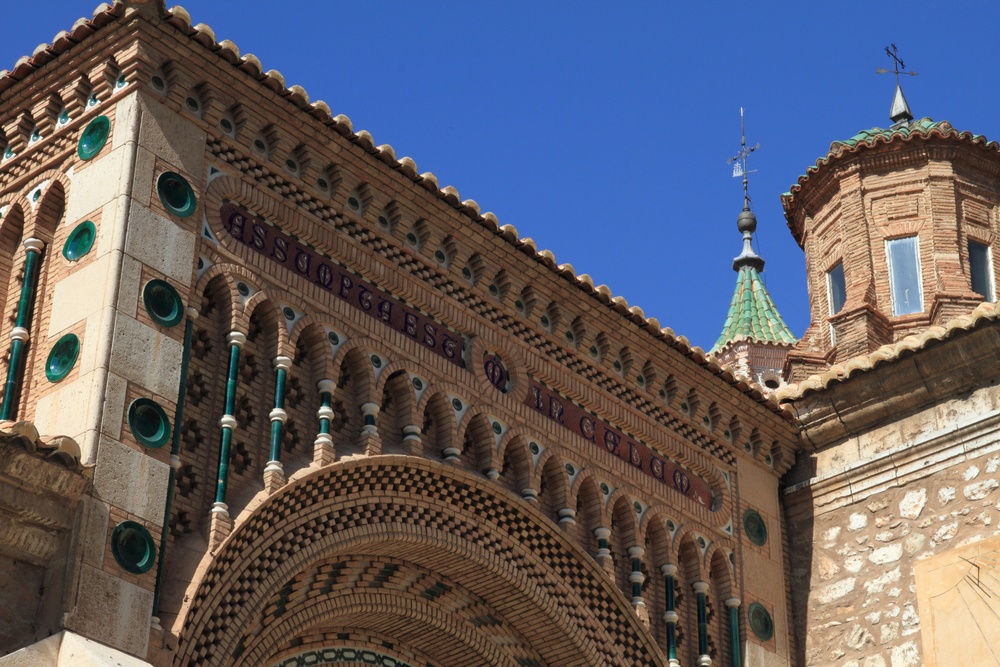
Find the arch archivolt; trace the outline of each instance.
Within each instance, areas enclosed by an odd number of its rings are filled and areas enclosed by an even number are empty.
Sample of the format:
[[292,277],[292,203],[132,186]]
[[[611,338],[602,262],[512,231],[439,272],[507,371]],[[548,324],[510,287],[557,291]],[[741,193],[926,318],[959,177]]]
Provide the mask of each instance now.
[[[358,556],[343,554],[316,564],[295,576],[268,602],[256,625],[249,627],[238,645],[245,649],[237,664],[258,665],[271,659],[280,649],[281,644],[292,637],[314,634],[316,629],[364,623],[367,629],[394,635],[394,641],[423,654],[438,650],[459,664],[494,664],[517,667],[516,659],[538,661],[540,657],[527,640],[501,611],[443,573],[432,571],[391,555]],[[469,633],[463,628],[469,624],[489,625],[489,633]],[[325,593],[314,585],[332,581],[331,590]],[[492,640],[499,636],[505,637],[503,646]],[[287,609],[278,616],[278,604]]]
[[[414,604],[420,602],[433,618],[433,606],[466,616],[455,636],[470,652],[487,647],[512,661],[490,660],[484,664],[515,665],[518,657],[531,658],[519,642],[499,642],[498,626],[510,625],[543,665],[664,665],[656,645],[629,606],[627,599],[573,541],[527,504],[515,503],[479,476],[445,465],[404,456],[385,456],[339,462],[316,471],[282,488],[253,511],[199,568],[203,574],[174,627],[182,628],[176,659],[178,665],[216,664],[220,656],[247,655],[246,660],[230,660],[231,664],[259,664],[279,654],[285,631],[324,630],[363,623],[371,609],[394,609],[396,613],[380,612],[384,617],[422,618]],[[388,620],[373,630],[386,633],[396,627]],[[403,569],[414,576],[396,576]]]

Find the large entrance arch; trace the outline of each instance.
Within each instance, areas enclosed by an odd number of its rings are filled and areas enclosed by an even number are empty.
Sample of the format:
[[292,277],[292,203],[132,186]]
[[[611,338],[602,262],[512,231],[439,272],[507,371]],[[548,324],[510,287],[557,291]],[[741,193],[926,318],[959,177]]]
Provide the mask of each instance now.
[[445,464],[403,456],[380,456],[343,461],[315,471],[277,491],[237,526],[207,567],[186,614],[177,654],[177,665],[347,665],[364,650],[380,664],[452,666],[498,665],[514,667],[596,665],[663,665],[666,661],[624,596],[585,552],[539,512],[485,479]]

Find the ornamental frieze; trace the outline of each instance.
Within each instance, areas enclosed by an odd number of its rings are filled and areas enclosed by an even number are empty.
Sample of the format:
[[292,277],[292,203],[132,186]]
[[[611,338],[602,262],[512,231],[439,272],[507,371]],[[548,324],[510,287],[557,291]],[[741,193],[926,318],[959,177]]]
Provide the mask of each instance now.
[[524,404],[598,447],[634,467],[646,475],[653,478],[710,510],[714,510],[714,497],[708,483],[700,476],[665,457],[620,430],[601,420],[586,410],[531,379]]
[[306,279],[387,327],[404,334],[451,363],[463,368],[465,340],[463,336],[367,282],[328,257],[288,235],[236,205],[228,202],[222,205],[220,214],[223,225],[230,236],[248,248]]

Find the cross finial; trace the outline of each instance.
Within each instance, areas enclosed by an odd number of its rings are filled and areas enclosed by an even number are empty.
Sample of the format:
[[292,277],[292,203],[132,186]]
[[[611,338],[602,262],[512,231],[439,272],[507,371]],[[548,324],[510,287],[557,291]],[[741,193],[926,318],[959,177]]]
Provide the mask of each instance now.
[[733,177],[742,177],[742,183],[744,194],[744,207],[749,210],[750,199],[748,195],[748,174],[752,172],[747,170],[747,159],[749,155],[760,147],[759,143],[751,147],[747,147],[745,132],[744,111],[743,107],[740,108],[741,126],[741,149],[737,154],[728,160],[728,163],[733,164]]
[[885,53],[894,61],[894,70],[889,70],[881,68],[876,68],[877,74],[881,74],[894,73],[896,81],[896,88],[890,114],[890,119],[895,123],[899,123],[905,121],[911,121],[913,117],[902,91],[899,81],[899,77],[900,73],[916,77],[917,73],[912,71],[905,71],[905,63],[898,55],[898,49],[894,42],[889,46],[885,47]]
[[894,72],[897,86],[899,82],[899,72],[901,68],[905,70],[905,63],[898,55],[898,51],[897,46],[893,43],[891,43],[891,51],[889,46],[885,47],[885,51],[888,56],[894,60]]

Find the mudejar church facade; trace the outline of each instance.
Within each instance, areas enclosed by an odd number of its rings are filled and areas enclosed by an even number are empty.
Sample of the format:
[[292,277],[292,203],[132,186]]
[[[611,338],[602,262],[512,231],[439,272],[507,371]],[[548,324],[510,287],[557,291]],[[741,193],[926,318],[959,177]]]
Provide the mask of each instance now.
[[[913,590],[882,599],[878,621],[869,613],[858,644],[850,600],[865,590],[863,567],[849,587],[824,559],[850,557],[830,529],[852,530],[861,506],[914,480],[835,498],[838,476],[879,466],[877,452],[859,453],[845,468],[842,448],[957,400],[954,434],[975,429],[978,446],[943,461],[941,470],[990,453],[991,385],[971,349],[988,354],[996,314],[962,274],[974,247],[945,268],[959,271],[925,319],[898,324],[847,252],[826,238],[852,208],[830,190],[864,174],[866,156],[892,151],[895,160],[925,140],[967,180],[985,217],[969,238],[991,249],[997,148],[938,124],[852,144],[799,183],[785,201],[790,224],[820,277],[840,258],[845,268],[846,311],[828,320],[825,286],[811,287],[815,325],[796,343],[756,275],[764,261],[746,252],[736,260],[737,290],[723,337],[709,355],[534,244],[351,123],[176,8],[155,0],[125,0],[99,8],[0,77],[0,289],[5,381],[0,420],[0,665],[512,665],[798,665],[870,659],[893,665],[938,650],[915,632],[879,633],[897,602],[918,606],[921,558],[950,550],[909,549],[894,583],[917,577]],[[916,397],[898,367],[943,351],[970,368],[961,385]],[[876,379],[884,397],[901,397],[891,415],[860,404],[850,429],[830,424],[826,407]],[[747,240],[756,223],[747,207],[739,225]],[[989,483],[971,497],[989,500]]]

